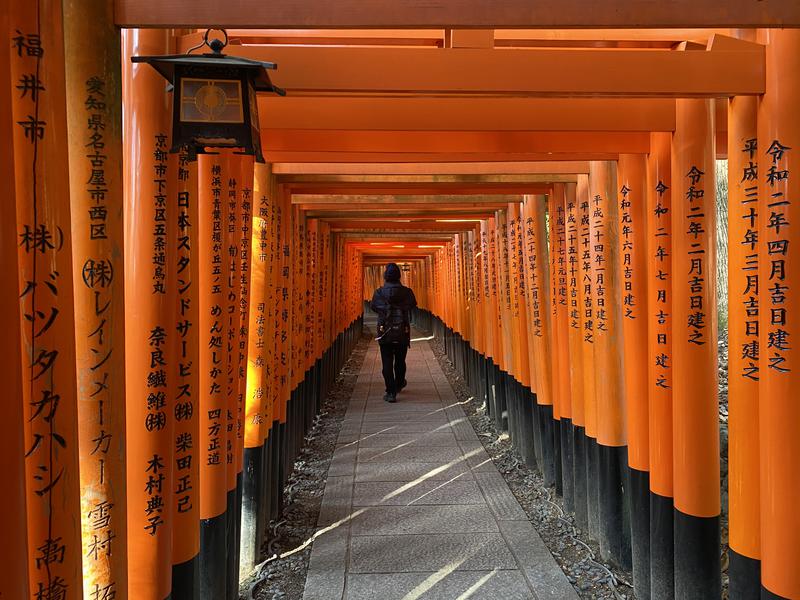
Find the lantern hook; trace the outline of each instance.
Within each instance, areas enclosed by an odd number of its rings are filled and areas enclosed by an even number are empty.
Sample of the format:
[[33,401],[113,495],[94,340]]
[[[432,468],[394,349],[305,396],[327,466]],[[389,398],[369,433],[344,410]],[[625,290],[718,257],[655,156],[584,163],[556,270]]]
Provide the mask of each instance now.
[[[221,55],[222,51],[228,44],[229,38],[226,30],[221,28],[208,28],[203,36],[203,40],[197,45],[187,50],[186,54],[188,55],[206,45],[215,55]],[[213,31],[220,31],[223,35],[225,40],[220,40],[219,38],[215,38],[209,41],[209,34]]]

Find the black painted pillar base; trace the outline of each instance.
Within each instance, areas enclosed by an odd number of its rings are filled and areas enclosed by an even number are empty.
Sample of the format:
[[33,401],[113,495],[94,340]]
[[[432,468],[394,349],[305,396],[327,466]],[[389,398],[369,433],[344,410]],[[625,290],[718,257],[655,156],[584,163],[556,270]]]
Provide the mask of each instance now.
[[556,479],[556,460],[554,440],[554,432],[553,405],[540,405],[540,414],[541,418],[540,422],[541,430],[543,461],[542,472],[544,484],[547,487],[554,486]]
[[759,600],[762,598],[761,589],[761,561],[743,555],[730,548],[729,551],[729,567],[728,571],[729,579],[729,600]]
[[172,566],[172,583],[171,600],[200,600],[200,562],[199,555],[198,555],[189,560]]
[[574,428],[571,419],[561,417],[560,425],[561,445],[562,473],[562,485],[564,506],[567,513],[573,513],[575,505],[574,500]]
[[637,470],[629,467],[629,475],[631,535],[631,542],[634,590],[637,600],[650,600],[650,504],[649,486],[650,482],[649,472]]
[[199,556],[200,576],[200,598],[226,598],[227,566],[227,514],[223,513],[210,519],[201,519],[200,524],[200,552]]
[[589,532],[592,538],[599,541],[600,537],[599,478],[600,474],[599,459],[599,446],[596,439],[587,436],[586,440],[587,486],[587,511]]
[[720,532],[720,517],[699,517],[685,514],[676,508],[674,512],[674,543],[677,550],[675,554],[675,597],[690,599],[716,599],[721,597]]
[[625,447],[614,447],[598,444],[599,454],[599,495],[600,547],[603,558],[612,562],[627,570],[632,569],[630,530],[625,528],[624,503],[623,495],[624,483],[623,473],[627,468],[627,453]]
[[555,475],[555,490],[557,495],[563,496],[563,464],[561,442],[561,423],[560,419],[553,419],[553,441],[554,453]]
[[536,467],[539,472],[543,473],[544,458],[543,454],[542,441],[543,437],[542,414],[541,405],[538,404],[536,394],[532,394],[531,403],[532,401],[532,421],[534,445],[535,456],[537,464]]
[[226,541],[226,598],[229,600],[235,600],[238,595],[238,565],[236,561],[238,542],[237,502],[237,489],[235,487],[227,492],[227,500]]
[[586,445],[585,428],[582,426],[573,426],[573,438],[574,452],[573,456],[574,472],[574,511],[576,524],[580,530],[588,531],[588,515]]
[[264,500],[263,490],[264,452],[264,445],[251,448],[244,448],[243,455],[242,503],[240,554],[240,564],[243,571],[249,571],[260,560],[260,549],[263,543],[265,530],[264,515],[261,504]]
[[530,388],[522,387],[520,399],[520,416],[519,418],[522,444],[521,449],[522,456],[526,464],[532,468],[536,468],[537,464],[535,449],[535,431],[533,425],[533,412],[535,404],[535,395],[531,392]]
[[674,598],[674,547],[673,498],[660,495],[650,491],[650,571],[651,595],[652,599]]
[[506,402],[507,430],[510,438],[513,451],[519,452],[519,437],[517,429],[518,420],[517,419],[517,389],[516,381],[508,374],[504,372],[504,385],[506,392],[505,396]]

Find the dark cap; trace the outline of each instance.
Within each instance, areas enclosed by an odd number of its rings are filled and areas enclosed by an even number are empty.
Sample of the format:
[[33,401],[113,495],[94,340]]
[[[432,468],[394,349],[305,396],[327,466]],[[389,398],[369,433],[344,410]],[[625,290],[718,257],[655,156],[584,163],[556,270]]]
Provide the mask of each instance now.
[[400,269],[396,263],[388,263],[384,275],[384,279],[387,281],[394,282],[399,281],[401,277],[401,273]]

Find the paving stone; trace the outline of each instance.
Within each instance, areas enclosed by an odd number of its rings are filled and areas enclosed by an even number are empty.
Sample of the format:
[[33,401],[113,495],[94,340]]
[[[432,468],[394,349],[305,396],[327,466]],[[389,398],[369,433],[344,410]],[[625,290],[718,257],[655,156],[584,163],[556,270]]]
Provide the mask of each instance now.
[[350,558],[349,573],[388,573],[446,569],[459,570],[490,570],[494,568],[515,569],[516,565],[514,558],[500,534],[496,533],[462,534],[390,535],[384,536],[352,536],[350,543]]
[[348,539],[348,528],[340,527],[319,536],[314,542],[306,580],[303,598],[305,600],[340,600],[344,592],[347,561]]
[[500,570],[492,571],[456,571],[445,574],[438,572],[425,573],[357,574],[348,576],[345,599],[350,600],[403,600],[411,597],[417,600],[452,600],[458,598],[469,598],[469,600],[530,600],[535,598],[520,571]]
[[452,431],[448,423],[442,424],[438,422],[422,421],[411,421],[403,419],[394,419],[390,420],[362,422],[360,430],[363,434],[380,433],[407,433],[444,432]]
[[459,460],[463,458],[462,450],[456,446],[430,448],[426,447],[397,446],[392,448],[359,448],[357,458],[360,464],[375,462],[432,462],[436,461],[449,462]]
[[354,477],[352,475],[336,477],[330,476],[327,479],[319,514],[318,521],[318,527],[324,527],[330,525],[348,517],[351,513],[353,486]]
[[357,464],[356,469],[356,482],[382,481],[389,482],[410,482],[420,480],[430,480],[439,481],[448,480],[459,474],[467,474],[469,470],[465,462],[459,461],[451,465],[447,463],[373,463]]
[[485,450],[480,441],[469,441],[459,440],[459,444],[466,458],[467,463],[475,472],[487,472],[498,473],[491,458]]
[[500,473],[495,472],[483,472],[475,473],[475,479],[485,498],[488,505],[496,519],[501,520],[526,520],[527,518],[525,513],[514,496]]
[[337,447],[334,451],[328,471],[328,477],[353,475],[356,461],[357,451],[357,446],[354,445],[350,446],[346,445]]
[[363,434],[359,439],[359,446],[361,449],[366,448],[391,448],[402,444],[406,447],[424,447],[457,446],[458,444],[453,433],[449,432],[394,434],[396,433]]
[[499,532],[497,523],[491,514],[487,513],[485,505],[423,505],[401,506],[372,506],[351,520],[351,535],[388,535],[411,534],[478,533]]
[[362,482],[356,483],[353,491],[353,506],[392,505],[480,504],[485,506],[485,499],[473,478],[463,475],[451,480],[425,480],[411,487],[401,482]]
[[537,597],[542,600],[577,600],[578,596],[574,588],[569,582],[544,543],[529,521],[503,521],[499,523],[501,531],[509,547],[516,557]]

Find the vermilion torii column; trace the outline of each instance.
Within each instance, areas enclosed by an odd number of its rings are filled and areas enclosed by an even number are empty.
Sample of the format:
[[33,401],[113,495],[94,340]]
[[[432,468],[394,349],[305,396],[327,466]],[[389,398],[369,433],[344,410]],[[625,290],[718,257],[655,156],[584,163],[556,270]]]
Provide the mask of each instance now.
[[[10,81],[11,45],[0,43],[0,82],[5,82],[0,92],[0,164],[7,165],[7,174],[0,181],[0,193],[5,200],[0,205],[0,270],[13,282],[18,281],[16,196],[15,189],[15,162],[13,138],[12,101],[11,87],[5,84]],[[0,597],[17,598],[29,598],[28,571],[28,551],[25,485],[13,485],[0,496],[0,526],[4,534],[4,543],[0,545],[0,564],[4,564],[4,575],[0,580]],[[0,297],[0,314],[4,314],[4,334],[0,340],[0,351],[4,357],[2,372],[5,394],[12,399],[22,399],[23,390],[19,300],[16,285],[5,285]],[[24,428],[25,418],[22,401],[14,400],[6,404],[4,418],[0,424],[0,455],[4,456],[5,474],[9,481],[25,482],[25,451]],[[10,3],[0,7],[0,31],[10,31],[9,20]]]
[[581,268],[580,210],[579,203],[588,201],[588,189],[584,178],[583,184],[567,184],[566,193],[567,284],[568,292],[568,310],[569,376],[572,416],[572,438],[569,443],[573,453],[574,510],[576,521],[581,528],[588,528],[588,519],[585,434],[585,410],[582,315],[584,308],[584,299],[583,272]]
[[594,283],[592,272],[591,202],[588,175],[580,174],[577,181],[576,192],[580,257],[579,267],[583,302],[580,315],[582,336],[581,361],[583,372],[583,391],[585,430],[585,440],[583,451],[586,468],[587,524],[590,534],[598,540],[600,535],[599,524],[599,452],[597,445],[597,401],[595,373],[595,314],[593,293]]
[[567,203],[575,200],[575,186],[567,184],[554,183],[551,198],[551,239],[555,241],[553,259],[555,267],[551,275],[555,284],[553,304],[555,308],[553,334],[553,344],[558,356],[557,368],[553,376],[556,384],[557,399],[553,405],[558,407],[559,417],[558,432],[560,436],[561,466],[561,482],[565,507],[569,513],[574,510],[574,443],[572,419],[571,376],[571,361],[569,339],[569,274],[567,228]]
[[267,330],[267,283],[269,196],[270,171],[268,165],[256,164],[254,168],[252,236],[251,250],[250,303],[248,330],[249,336],[244,418],[243,481],[243,498],[241,528],[240,574],[246,576],[260,557],[266,527],[264,505],[267,500],[263,480],[266,456],[264,441],[267,428],[266,414],[265,365],[265,337]]
[[590,164],[590,221],[593,286],[592,292],[595,308],[595,378],[597,405],[597,424],[600,542],[601,552],[626,567],[631,567],[630,533],[624,526],[623,484],[627,461],[626,452],[626,429],[623,362],[621,291],[622,284],[617,255],[619,251],[619,214],[617,200],[617,182],[616,163],[593,160]]
[[650,577],[652,598],[670,598],[674,596],[673,489],[672,389],[673,385],[672,324],[672,219],[671,132],[651,133],[650,152],[647,159],[647,268],[648,290],[647,300],[648,340],[647,350],[650,489]]
[[82,595],[80,489],[74,308],[69,175],[65,144],[68,138],[62,10],[61,3],[11,2],[9,23],[3,42],[10,50],[10,80],[4,79],[3,84],[11,87],[11,138],[13,142],[14,194],[3,202],[17,202],[14,241],[17,247],[17,268],[8,272],[19,274],[16,284],[9,282],[6,287],[13,290],[20,325],[22,393],[5,400],[20,403],[10,414],[24,413],[25,476],[10,483],[14,493],[22,481],[26,493],[28,550],[29,598],[53,598]]
[[729,544],[730,548],[729,585],[731,599],[760,599],[760,491],[759,468],[759,361],[760,357],[759,328],[760,295],[759,284],[759,217],[757,123],[758,97],[740,96],[729,99],[728,108],[728,329],[729,341],[728,386],[728,444]]
[[648,322],[647,315],[647,257],[648,245],[646,226],[647,194],[646,159],[644,154],[621,154],[618,161],[619,247],[618,261],[621,278],[622,320],[625,360],[624,381],[625,387],[630,495],[631,534],[634,586],[637,597],[645,600],[650,597],[650,568],[649,549],[650,545],[649,492],[649,436],[647,374],[647,354],[641,350],[647,347]]
[[720,596],[720,537],[719,432],[717,398],[717,356],[715,174],[713,103],[709,100],[677,99],[676,104],[676,128],[672,142],[673,326],[673,440],[674,496],[675,596],[679,598],[715,598]]
[[[565,236],[563,211],[564,199],[563,185],[558,190],[554,188],[553,192],[547,196],[547,206],[549,229],[548,243],[549,281],[549,308],[551,317],[550,340],[551,352],[549,366],[551,370],[553,413],[553,434],[555,489],[557,494],[563,495],[563,460],[561,442],[561,422],[562,414],[561,405],[564,394],[564,385],[569,382],[562,372],[562,361],[568,357],[561,348],[562,335],[560,334],[566,311],[566,263]],[[560,279],[563,280],[564,289],[560,289]],[[559,265],[559,256],[565,264]],[[563,368],[568,369],[568,365],[564,364]]]
[[550,298],[550,286],[545,217],[546,196],[527,196],[524,203],[525,235],[529,280],[526,290],[530,296],[531,318],[529,325],[532,329],[534,354],[537,360],[536,367],[537,404],[536,437],[541,447],[541,470],[545,484],[549,487],[555,483],[555,461],[553,428],[552,373],[550,363],[552,352],[550,330],[552,326]]
[[175,253],[171,258],[175,271],[175,320],[171,359],[177,366],[175,377],[173,415],[175,420],[173,429],[174,481],[172,492],[173,537],[172,544],[172,600],[194,600],[199,593],[200,507],[200,405],[200,368],[199,295],[200,283],[198,189],[198,165],[185,150],[170,157],[169,197],[170,207],[174,210],[176,226],[171,233],[176,236]]
[[146,65],[130,63],[133,55],[168,54],[171,46],[169,32],[164,30],[123,30],[123,38],[124,182],[125,255],[125,330],[126,380],[128,554],[137,558],[129,563],[128,578],[129,596],[150,600],[162,600],[171,594],[172,536],[171,500],[173,486],[174,454],[172,398],[175,367],[167,350],[174,334],[176,299],[170,292],[172,266],[167,259],[172,227],[167,186],[171,98],[166,92],[162,77]]
[[83,591],[85,597],[113,596],[121,600],[127,597],[126,497],[125,366],[125,327],[123,246],[122,98],[120,34],[113,24],[113,7],[111,2],[72,2],[65,4],[65,30],[67,101],[73,256],[73,277],[75,284],[75,336],[78,382],[78,415],[79,421],[83,563]]
[[800,307],[800,270],[798,263],[800,208],[800,126],[797,109],[800,104],[800,30],[769,30],[766,34],[767,86],[758,109],[759,247],[759,286],[760,368],[759,395],[761,511],[762,598],[800,598],[800,518],[796,500],[800,495],[800,482],[791,470],[800,458],[800,438],[798,431],[800,412],[797,396],[800,368],[798,361],[798,311]]

